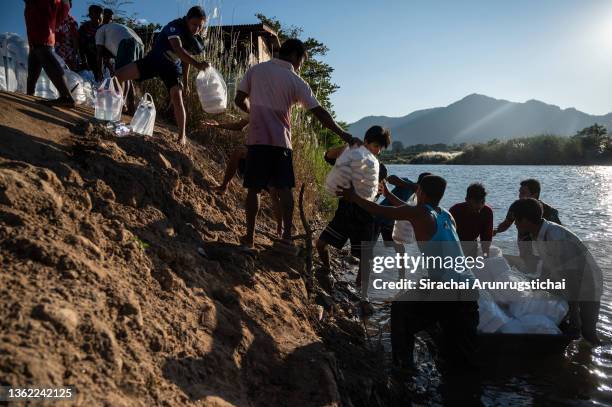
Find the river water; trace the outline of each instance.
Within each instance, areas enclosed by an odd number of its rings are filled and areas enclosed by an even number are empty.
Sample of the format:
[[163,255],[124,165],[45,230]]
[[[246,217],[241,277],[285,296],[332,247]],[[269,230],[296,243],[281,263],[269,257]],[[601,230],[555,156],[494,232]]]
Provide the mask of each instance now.
[[[481,402],[485,405],[564,405],[571,406],[594,405],[612,405],[612,283],[612,167],[596,166],[508,166],[388,165],[389,173],[415,180],[419,173],[427,171],[444,177],[448,184],[441,206],[446,208],[464,200],[467,186],[474,182],[482,182],[488,191],[487,202],[493,209],[495,226],[502,221],[510,204],[517,198],[520,181],[527,178],[537,178],[542,186],[541,199],[558,209],[561,221],[581,238],[589,243],[604,272],[604,295],[601,300],[601,308],[598,331],[604,345],[591,349],[578,342],[572,343],[563,355],[519,361],[511,366],[497,365],[483,373],[479,389]],[[419,405],[442,404],[441,383],[422,343],[417,348],[416,360],[421,364],[420,373],[414,383]],[[370,322],[369,334],[376,333],[377,328],[388,320],[388,307],[383,307],[379,301],[376,315]],[[516,230],[513,228],[497,236],[493,240],[510,242],[516,239]],[[382,335],[383,346],[390,351],[389,333],[385,331]]]

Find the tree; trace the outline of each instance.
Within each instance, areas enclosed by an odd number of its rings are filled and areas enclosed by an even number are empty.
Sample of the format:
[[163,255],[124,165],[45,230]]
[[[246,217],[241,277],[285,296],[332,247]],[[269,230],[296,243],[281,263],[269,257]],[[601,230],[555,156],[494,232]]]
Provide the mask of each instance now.
[[402,142],[400,141],[394,141],[392,144],[392,151],[397,153],[401,152],[404,148],[404,146]]
[[[113,11],[113,19],[123,24],[123,21],[128,19],[126,11],[123,9],[125,6],[133,4],[133,0],[101,0],[99,2],[102,7],[110,9]],[[134,17],[135,15],[131,16]]]
[[588,155],[595,156],[604,152],[607,148],[610,142],[610,138],[607,135],[607,129],[603,126],[596,123],[593,125],[581,130],[574,136],[580,140],[585,151]]

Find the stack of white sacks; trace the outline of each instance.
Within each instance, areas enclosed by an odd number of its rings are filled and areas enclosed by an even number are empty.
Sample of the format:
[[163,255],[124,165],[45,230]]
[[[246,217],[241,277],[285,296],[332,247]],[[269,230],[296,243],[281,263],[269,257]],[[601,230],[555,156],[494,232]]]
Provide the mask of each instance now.
[[[10,33],[0,34],[0,90],[22,93],[26,94],[27,88],[28,62],[29,48],[27,41],[16,34]],[[93,107],[94,105],[92,86],[90,82],[85,80],[78,74],[70,70],[60,56],[55,55],[65,72],[68,87],[77,104],[83,104]],[[35,95],[47,99],[54,99],[59,97],[59,93],[46,74],[43,69],[36,85],[35,91]]]
[[26,93],[27,79],[27,72],[29,48],[28,43],[18,35],[13,33],[4,33],[0,35],[0,90],[12,92]]
[[[567,301],[544,291],[520,291],[507,289],[503,290],[480,291],[479,307],[480,319],[478,330],[485,333],[528,334],[561,334],[559,325],[565,317],[569,308]],[[488,281],[530,281],[519,272],[511,268],[503,256],[500,249],[492,246],[490,252],[490,256],[485,261],[485,267],[481,269],[474,269],[473,273],[481,282]]]
[[378,190],[379,180],[379,163],[376,157],[368,150],[363,146],[358,147],[348,148],[338,157],[334,166],[326,178],[326,190],[331,194],[335,195],[340,188],[348,188],[352,183],[357,194],[365,199],[372,201],[376,198]]

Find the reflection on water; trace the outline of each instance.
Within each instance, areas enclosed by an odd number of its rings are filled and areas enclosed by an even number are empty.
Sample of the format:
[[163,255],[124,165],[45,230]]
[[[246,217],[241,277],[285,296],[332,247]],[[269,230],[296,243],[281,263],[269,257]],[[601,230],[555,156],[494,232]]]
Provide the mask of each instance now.
[[[572,343],[563,355],[545,359],[527,358],[519,363],[501,363],[489,366],[483,371],[481,379],[482,393],[481,400],[486,405],[612,405],[612,276],[609,272],[612,266],[612,167],[592,166],[577,167],[563,166],[456,166],[388,165],[389,173],[416,180],[419,173],[427,171],[443,176],[448,182],[447,190],[441,205],[446,208],[464,200],[467,186],[474,182],[482,182],[488,191],[487,202],[493,209],[495,226],[502,221],[510,204],[517,198],[520,181],[527,178],[537,178],[542,186],[541,199],[558,209],[561,221],[588,244],[604,272],[604,294],[601,300],[601,308],[598,331],[604,345],[591,350],[579,342]],[[431,374],[432,365],[422,343],[417,358],[422,367],[422,377],[416,379],[415,391],[422,396],[424,403],[443,404],[443,384],[440,379]],[[500,241],[513,241],[516,237],[516,230],[512,229],[494,238]],[[376,319],[380,324],[387,319],[388,308],[383,306]],[[389,346],[388,333],[384,333],[385,347]]]

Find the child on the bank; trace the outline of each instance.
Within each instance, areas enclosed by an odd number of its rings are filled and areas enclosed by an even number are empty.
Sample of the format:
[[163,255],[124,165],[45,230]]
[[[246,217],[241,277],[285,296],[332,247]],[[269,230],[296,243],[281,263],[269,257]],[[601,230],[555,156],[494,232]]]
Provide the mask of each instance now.
[[204,46],[200,35],[204,29],[207,19],[205,12],[200,6],[191,7],[185,16],[174,20],[169,23],[161,30],[151,51],[143,58],[124,66],[115,73],[121,83],[131,80],[143,81],[157,77],[161,79],[169,93],[172,103],[176,122],[178,129],[178,138],[181,145],[186,145],[187,141],[186,132],[186,114],[182,93],[188,89],[188,78],[190,65],[199,70],[205,70],[210,65],[206,62],[200,62],[194,58],[204,52]]
[[[320,235],[316,243],[317,251],[325,269],[329,272],[330,268],[330,260],[327,246],[330,245],[338,249],[342,248],[349,239],[351,244],[351,254],[360,259],[362,258],[362,243],[374,241],[374,217],[358,206],[344,199],[340,199],[334,217]],[[382,150],[391,144],[391,138],[389,130],[379,126],[373,126],[365,132],[364,145],[373,155],[378,156]],[[334,165],[337,159],[349,145],[345,145],[328,150],[325,155],[325,159],[329,164]],[[371,308],[367,302],[367,295],[363,295],[361,307],[364,313],[371,313]],[[386,167],[380,163],[379,181],[383,182],[387,175]],[[361,261],[356,281],[357,287],[362,287],[362,267]]]
[[97,30],[101,26],[102,20],[103,8],[98,5],[91,5],[88,10],[88,14],[89,20],[82,23],[78,31],[79,37],[79,46],[81,61],[83,65],[83,69],[90,70],[95,73],[97,58],[97,51],[95,38]]

